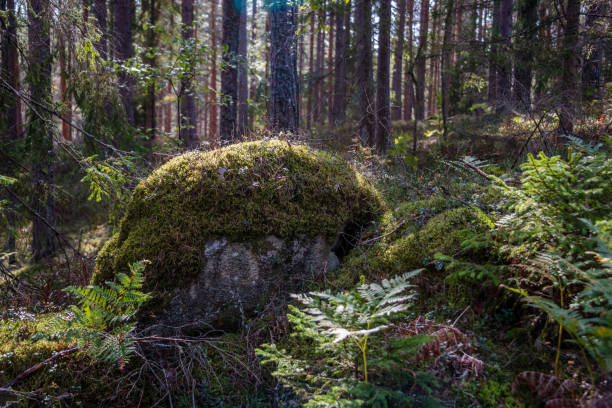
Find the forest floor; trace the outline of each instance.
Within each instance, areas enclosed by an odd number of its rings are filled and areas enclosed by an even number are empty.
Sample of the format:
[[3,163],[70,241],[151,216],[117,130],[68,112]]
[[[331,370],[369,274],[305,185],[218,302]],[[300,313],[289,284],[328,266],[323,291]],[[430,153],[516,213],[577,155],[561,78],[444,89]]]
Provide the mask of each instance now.
[[[525,304],[520,296],[507,289],[531,278],[525,266],[529,249],[508,256],[509,231],[492,227],[507,214],[505,199],[485,175],[493,175],[519,187],[526,154],[544,151],[548,156],[568,154],[566,141],[558,140],[554,121],[541,121],[539,130],[534,130],[534,118],[516,115],[502,122],[491,116],[454,117],[449,141],[443,144],[437,121],[419,124],[419,154],[412,156],[412,123],[394,122],[395,145],[387,158],[383,159],[359,145],[348,129],[322,130],[311,136],[315,146],[337,152],[366,174],[382,194],[389,209],[380,221],[361,234],[361,242],[343,261],[339,270],[312,284],[313,289],[343,290],[365,281],[374,282],[419,268],[426,269],[415,281],[418,299],[378,344],[372,339],[374,350],[383,350],[392,340],[425,333],[433,340],[405,361],[400,369],[372,365],[372,382],[380,387],[376,392],[360,390],[361,406],[406,406],[398,392],[418,406],[496,407],[581,406],[587,401],[604,408],[609,401],[592,395],[612,395],[605,375],[595,374],[583,350],[563,336],[563,348],[557,344],[558,325]],[[21,254],[15,266],[0,265],[0,406],[187,406],[296,407],[304,396],[272,375],[273,370],[261,365],[255,349],[264,343],[276,342],[290,351],[317,354],[291,338],[285,309],[272,311],[249,323],[240,333],[228,333],[192,346],[189,341],[167,344],[165,350],[138,346],[138,357],[112,365],[92,360],[86,353],[56,354],[71,349],[65,338],[39,338],[54,318],[76,300],[62,289],[71,285],[88,286],[96,254],[115,229],[110,220],[116,220],[123,209],[86,200],[90,192],[71,168],[57,175],[63,200],[59,200],[60,228],[66,236],[58,257],[32,266]],[[608,116],[583,122],[576,131],[587,142],[603,142]],[[18,233],[17,253],[27,255],[30,234],[27,223]],[[546,293],[548,283],[541,277],[522,286]],[[319,406],[339,406],[321,398]],[[569,405],[549,404],[554,399]]]

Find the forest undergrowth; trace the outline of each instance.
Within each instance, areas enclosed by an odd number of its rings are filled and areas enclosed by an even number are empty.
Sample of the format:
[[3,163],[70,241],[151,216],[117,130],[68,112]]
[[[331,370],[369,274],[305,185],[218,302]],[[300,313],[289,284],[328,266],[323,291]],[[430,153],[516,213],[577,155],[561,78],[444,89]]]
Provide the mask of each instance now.
[[[134,319],[139,306],[147,300],[141,290],[143,263],[136,264],[113,284],[89,287],[95,254],[116,227],[126,201],[125,193],[99,186],[93,176],[75,184],[74,168],[60,171],[58,183],[69,198],[57,207],[70,227],[62,252],[47,262],[29,265],[26,259],[18,259],[18,267],[0,263],[1,306],[0,343],[0,404],[10,406],[387,407],[419,406],[504,407],[607,407],[612,397],[612,278],[612,159],[608,125],[603,118],[576,125],[575,136],[557,140],[553,124],[543,120],[535,131],[533,119],[520,114],[501,123],[485,117],[454,117],[450,142],[432,143],[442,137],[435,119],[420,126],[419,154],[412,155],[411,123],[395,122],[395,147],[382,158],[352,139],[349,131],[332,139],[324,128],[310,137],[314,145],[344,157],[372,181],[384,198],[386,211],[378,221],[357,234],[356,243],[339,268],[309,282],[307,289],[282,308],[270,302],[233,334],[215,330],[164,337],[151,335]],[[28,242],[29,228],[26,223],[18,234],[18,246]],[[129,192],[134,182],[127,178],[112,181]],[[115,192],[96,201],[96,192]],[[145,175],[149,170],[144,166],[134,173]]]

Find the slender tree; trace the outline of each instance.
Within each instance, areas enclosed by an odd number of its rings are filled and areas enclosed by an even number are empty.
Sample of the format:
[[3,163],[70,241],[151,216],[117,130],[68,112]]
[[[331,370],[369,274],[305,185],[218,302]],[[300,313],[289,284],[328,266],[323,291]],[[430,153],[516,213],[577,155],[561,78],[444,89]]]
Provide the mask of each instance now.
[[345,119],[346,107],[346,84],[347,80],[346,75],[346,46],[347,36],[345,30],[351,30],[347,24],[346,13],[350,13],[350,3],[348,4],[341,4],[336,11],[335,15],[336,35],[336,48],[334,68],[334,99],[332,107],[332,113],[330,123],[331,125],[343,123]]
[[[159,13],[160,0],[148,0],[148,29],[146,33],[146,45],[148,49],[145,53],[144,61],[154,70],[157,68],[158,62],[155,50],[158,44],[158,38],[157,29]],[[144,112],[145,116],[144,121],[145,128],[148,130],[150,139],[154,139],[157,126],[156,119],[156,89],[157,87],[154,75],[148,82],[146,89],[146,97],[144,105]]]
[[393,100],[391,111],[391,120],[400,120],[402,116],[401,114],[402,106],[402,78],[403,62],[404,42],[405,22],[406,6],[407,0],[397,0],[398,14],[396,29],[396,41],[394,53],[394,67],[392,80]]
[[245,135],[248,127],[248,79],[247,42],[247,5],[246,0],[239,0],[239,12],[240,16],[239,33],[239,42],[238,53],[239,55],[237,63],[238,67],[238,107],[237,128],[239,136]]
[[[0,39],[1,55],[0,77],[9,86],[15,90],[19,89],[19,80],[17,34],[17,24],[14,0],[2,0],[0,9],[5,13],[0,18],[0,28],[3,35]],[[14,144],[19,137],[20,111],[17,103],[18,99],[11,93],[1,90],[0,95],[2,99],[0,110],[4,124],[3,134],[0,138],[4,154],[0,155],[2,162],[6,163],[7,155],[14,151]],[[9,207],[7,213],[7,250],[9,254],[8,260],[9,264],[13,264],[16,258],[14,254],[16,247],[16,216],[15,212],[16,204],[15,199],[10,193],[8,197]],[[11,165],[0,167],[5,175],[10,176],[15,175]]]
[[512,29],[512,18],[513,0],[501,0],[499,15],[499,24],[500,46],[498,50],[501,54],[497,61],[497,90],[496,103],[498,112],[506,110],[510,107],[511,99],[511,73],[512,73],[510,53]]
[[531,103],[531,92],[533,57],[533,45],[536,41],[537,27],[537,22],[538,0],[518,0],[518,9],[516,26],[518,31],[514,52],[514,70],[513,103],[520,109],[525,111],[529,110]]
[[236,1],[232,0],[223,0],[223,15],[222,58],[221,89],[223,101],[221,105],[220,120],[220,138],[222,143],[226,143],[234,141],[237,135],[237,110],[238,88],[238,71],[237,67],[239,51],[239,45],[240,15]]
[[[32,201],[32,247],[33,257],[35,261],[51,256],[56,252],[57,244],[55,233],[55,226],[56,222],[53,186],[54,181],[53,164],[54,153],[50,115],[45,110],[31,108],[29,112],[29,120],[27,130],[31,143],[32,173],[33,182]],[[48,104],[52,101],[51,86],[51,72],[52,56],[50,46],[50,13],[48,0],[30,0],[28,10],[28,47],[29,51],[28,78],[31,98],[39,103]]]
[[454,0],[447,0],[444,24],[444,32],[441,57],[442,73],[441,80],[442,102],[443,134],[443,139],[448,140],[448,127],[447,122],[449,107],[449,96],[450,74],[452,62],[450,53],[451,39],[453,24],[453,20]]
[[580,0],[567,0],[565,28],[563,35],[562,53],[563,61],[563,69],[561,77],[561,87],[563,92],[562,99],[563,105],[559,114],[559,123],[563,132],[573,132],[573,120],[576,113],[576,101],[579,97],[578,90],[578,58],[579,56],[578,43],[580,9]]
[[374,146],[374,125],[375,121],[374,112],[375,105],[374,100],[373,70],[372,61],[372,4],[371,0],[356,0],[355,5],[355,30],[356,36],[355,41],[357,49],[357,66],[356,79],[358,90],[359,116],[358,131],[358,136],[361,142],[370,146]]
[[311,128],[311,121],[314,113],[313,110],[314,86],[315,69],[314,62],[314,54],[315,32],[315,23],[316,15],[314,11],[312,11],[310,17],[309,51],[309,73],[307,103],[307,107],[306,111],[307,119],[306,117],[307,128]]
[[415,102],[416,106],[415,113],[415,118],[418,120],[424,120],[424,110],[426,71],[426,60],[425,55],[427,51],[427,39],[429,15],[429,0],[421,0],[419,38],[419,45],[416,60],[416,76],[417,82],[415,92]]
[[216,33],[216,13],[218,0],[212,0],[211,3],[210,29],[211,33],[211,68],[209,86],[210,91],[209,114],[209,136],[211,140],[215,144],[219,142],[218,138],[219,132],[217,116],[218,118],[217,101],[217,56]]
[[403,119],[406,121],[410,120],[412,116],[412,112],[414,101],[414,90],[412,78],[414,74],[414,68],[415,64],[414,57],[413,35],[414,13],[414,0],[406,0],[407,6],[406,6],[408,14],[408,65],[404,71],[404,82],[405,86],[404,90],[403,111]]
[[108,55],[107,34],[107,4],[106,0],[94,0],[94,15],[96,19],[96,25],[100,35],[99,40],[95,44],[96,49],[100,55],[103,60],[106,60]]
[[[115,57],[120,62],[125,62],[133,57],[132,31],[133,9],[132,0],[114,0],[113,7],[114,20],[113,23],[115,43]],[[119,89],[128,122],[134,126],[133,88],[133,80],[129,74],[124,70],[120,70],[118,74]]]
[[[257,0],[252,0],[252,5],[251,28],[251,46],[254,47],[256,43],[257,37]],[[255,101],[257,97],[257,83],[256,76],[252,74],[250,81],[249,96],[252,101]],[[249,115],[249,129],[253,129],[254,125],[254,121],[255,115]]]
[[[186,148],[194,148],[197,144],[196,114],[194,98],[193,79],[195,70],[193,58],[193,51],[189,52],[187,60],[188,69],[181,82],[180,121],[179,136]],[[194,13],[194,4],[193,0],[182,0],[181,7],[182,24],[181,31],[185,49],[189,50],[193,50],[194,42],[194,31],[193,27]]]
[[335,16],[333,4],[330,3],[329,10],[329,25],[330,27],[328,39],[329,38],[328,54],[327,63],[328,67],[327,82],[327,107],[328,123],[333,124],[333,80],[334,76],[332,74],[334,67],[334,61],[333,57],[334,53],[334,41],[335,35],[334,31],[335,27],[334,22],[334,16]]
[[297,68],[297,43],[296,32],[298,12],[296,0],[275,0],[270,6],[269,10],[270,26],[270,99],[269,112],[270,128],[274,130],[294,133],[298,130],[299,122],[299,86]]
[[323,87],[324,72],[323,71],[325,51],[325,34],[324,27],[326,23],[326,18],[325,3],[324,3],[318,11],[317,43],[316,50],[316,57],[315,66],[316,76],[314,79],[314,85],[313,118],[315,122],[319,121],[322,113]]
[[386,151],[391,136],[390,129],[390,89],[389,85],[390,79],[390,40],[391,18],[391,0],[381,0],[380,5],[380,16],[378,42],[378,57],[377,72],[376,95],[376,122],[375,141],[377,152],[382,153]]

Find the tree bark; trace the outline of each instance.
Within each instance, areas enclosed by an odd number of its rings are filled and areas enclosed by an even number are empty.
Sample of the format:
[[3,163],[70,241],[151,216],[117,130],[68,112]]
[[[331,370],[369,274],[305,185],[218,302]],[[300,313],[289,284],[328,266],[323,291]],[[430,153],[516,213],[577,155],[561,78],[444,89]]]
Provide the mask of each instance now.
[[328,67],[327,82],[327,108],[328,124],[332,125],[333,119],[333,77],[332,73],[334,68],[334,62],[333,58],[334,52],[334,41],[335,37],[334,28],[335,28],[334,21],[334,17],[335,15],[333,6],[330,3],[329,12],[329,24],[330,28],[329,35],[328,57],[327,62]]
[[358,67],[357,65],[356,79],[358,90],[359,115],[358,132],[358,136],[362,144],[370,146],[374,146],[374,121],[375,123],[374,110],[375,106],[374,99],[373,71],[372,60],[372,0],[356,0],[355,7],[355,26]]
[[[70,73],[70,51],[66,47],[66,42],[63,33],[59,33],[59,47],[60,77],[60,98],[62,102],[63,117],[70,123],[72,120],[72,95],[68,91],[68,87],[67,85]],[[62,137],[66,140],[71,140],[71,131],[72,129],[68,123],[63,120],[61,125],[62,131]]]
[[237,124],[238,136],[243,136],[247,134],[248,120],[248,77],[247,42],[247,5],[246,0],[239,0],[240,7],[239,11],[240,17],[239,28],[238,71],[238,111]]
[[299,123],[299,88],[297,68],[297,43],[296,32],[298,11],[295,0],[278,0],[271,4],[269,9],[270,25],[270,98],[269,112],[270,128],[275,131],[295,133],[298,129]]
[[531,89],[532,77],[533,55],[533,46],[536,40],[537,28],[537,22],[538,0],[518,0],[518,9],[516,26],[518,31],[514,54],[515,64],[514,73],[513,100],[514,104],[521,110],[525,112],[529,111],[531,106]]
[[[149,27],[146,34],[146,45],[150,52],[149,51],[150,56],[145,56],[144,61],[154,70],[157,66],[157,60],[154,49],[158,46],[158,37],[154,28],[158,25],[159,3],[160,0],[148,0]],[[152,77],[146,88],[145,113],[144,124],[149,136],[150,141],[154,140],[156,136],[156,129],[157,125],[156,120],[156,81],[154,77]]]
[[[252,7],[251,42],[251,46],[254,47],[256,43],[257,37],[256,32],[257,34],[257,0],[252,0]],[[256,76],[252,75],[251,78],[250,85],[249,96],[252,101],[255,101],[257,97],[257,83]],[[255,115],[251,114],[248,118],[249,125],[249,129],[252,130],[254,129],[254,121]]]
[[391,135],[390,130],[391,123],[390,120],[390,33],[391,25],[391,0],[381,0],[380,5],[380,16],[378,42],[378,54],[376,104],[376,125],[375,140],[376,148],[378,153],[384,153],[387,149]]
[[347,37],[345,31],[351,29],[346,24],[346,13],[350,13],[350,5],[340,5],[335,14],[336,34],[336,49],[334,69],[334,99],[332,107],[332,113],[330,123],[331,126],[343,123],[345,121],[346,105],[346,58],[346,41]]
[[493,0],[492,21],[491,32],[489,42],[490,42],[489,59],[488,86],[488,104],[496,107],[498,90],[497,84],[498,66],[498,56],[499,30],[500,8],[501,0]]
[[[114,0],[114,8],[113,6],[114,20],[115,56],[118,61],[122,63],[133,57],[132,34],[132,21],[133,15],[132,0]],[[117,76],[118,77],[119,89],[128,122],[134,126],[133,88],[133,80],[129,74],[124,70],[120,70]]]
[[448,127],[449,95],[449,79],[452,62],[450,56],[450,46],[453,23],[452,19],[454,6],[454,0],[448,0],[446,6],[446,12],[444,26],[444,32],[441,59],[442,71],[441,80],[442,102],[443,135],[444,140],[448,140]]
[[238,73],[239,35],[240,17],[236,2],[233,0],[223,0],[223,18],[222,59],[223,69],[221,75],[221,87],[223,102],[221,105],[220,120],[220,138],[222,143],[227,143],[235,141],[237,136],[237,110],[238,88]]
[[415,91],[416,95],[415,116],[417,120],[424,120],[424,106],[426,66],[425,54],[427,51],[427,39],[429,15],[429,0],[421,0],[420,22],[419,37],[419,44],[416,63],[416,72],[417,82]]
[[573,121],[576,114],[576,101],[579,97],[578,90],[578,58],[579,54],[578,45],[579,18],[580,8],[580,0],[567,0],[565,31],[563,37],[563,47],[562,51],[563,61],[563,69],[561,77],[562,81],[562,104],[559,115],[559,120],[562,131],[569,132],[573,132]]
[[[32,207],[34,214],[32,228],[32,249],[34,262],[53,255],[58,247],[54,230],[56,222],[55,209],[53,195],[53,158],[54,154],[50,114],[42,110],[30,110],[27,131],[31,141],[32,176],[33,180]],[[28,11],[29,84],[31,98],[39,103],[50,104],[52,100],[51,91],[51,67],[52,57],[50,47],[50,20],[48,0],[30,0]]]
[[182,141],[184,146],[190,149],[194,148],[198,142],[196,127],[197,125],[194,99],[193,78],[195,74],[194,62],[191,57],[195,51],[194,42],[194,31],[193,27],[194,11],[194,4],[193,0],[182,0],[181,8],[182,24],[181,32],[185,47],[190,54],[187,59],[188,68],[181,82],[180,115],[180,127],[179,136]]
[[391,110],[391,120],[400,120],[402,116],[401,114],[402,108],[402,73],[403,63],[404,41],[405,24],[406,4],[406,0],[397,0],[398,14],[396,32],[396,45],[394,53],[394,68],[392,82],[393,97],[393,102]]
[[414,74],[414,65],[415,67],[413,48],[413,35],[414,13],[414,0],[407,0],[408,24],[408,58],[409,64],[404,71],[404,83],[405,85],[403,107],[403,120],[407,121],[411,120],[414,101],[414,90],[412,78]]
[[[5,12],[4,18],[0,18],[0,27],[3,35],[0,39],[1,51],[1,68],[0,75],[14,90],[19,88],[18,52],[17,41],[17,24],[14,0],[2,0],[0,9]],[[4,103],[0,104],[5,120],[4,134],[0,138],[0,142],[6,147],[5,152],[10,155],[14,150],[14,143],[19,137],[20,112],[15,95],[0,91]],[[9,254],[8,263],[13,264],[16,258],[14,254],[16,247],[16,203],[13,196],[9,195],[8,199],[7,224],[8,224],[6,249]],[[14,176],[14,170],[11,165],[0,166],[5,175],[10,177]],[[3,157],[3,162],[7,159]]]
[[316,68],[316,74],[314,80],[313,120],[318,123],[321,117],[322,111],[323,87],[323,69],[325,50],[325,36],[323,28],[325,26],[326,18],[324,3],[318,13],[317,41],[315,66]]
[[498,59],[497,82],[497,111],[502,112],[511,108],[511,75],[512,71],[511,62],[511,50],[512,16],[513,0],[501,0],[500,11],[499,29],[501,50],[501,54]]
[[209,88],[210,88],[209,117],[209,137],[213,144],[219,144],[219,132],[217,116],[217,57],[216,34],[216,13],[218,0],[212,0],[210,21],[211,39],[211,68]]

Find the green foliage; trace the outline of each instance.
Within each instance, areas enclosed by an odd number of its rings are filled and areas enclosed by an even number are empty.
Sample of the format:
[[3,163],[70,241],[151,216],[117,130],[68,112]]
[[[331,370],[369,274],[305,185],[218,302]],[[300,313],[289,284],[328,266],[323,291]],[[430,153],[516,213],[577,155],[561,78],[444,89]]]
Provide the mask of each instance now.
[[[401,390],[394,390],[375,382],[380,378],[389,382],[388,374],[405,368],[410,358],[415,356],[421,346],[429,340],[429,336],[415,336],[394,339],[389,342],[376,342],[377,336],[389,327],[390,319],[404,311],[410,306],[415,294],[406,292],[411,286],[407,280],[419,274],[420,269],[377,284],[362,284],[348,291],[334,294],[330,292],[313,292],[294,296],[303,306],[303,310],[291,305],[288,317],[293,329],[292,335],[304,348],[291,353],[272,344],[264,344],[256,351],[263,364],[276,367],[272,374],[306,401],[305,407],[402,406],[406,403],[414,403],[415,399]],[[352,378],[357,360],[361,362],[362,381]],[[368,360],[375,374],[374,381],[368,381]]]
[[124,270],[126,264],[142,259],[150,259],[152,263],[146,271],[145,287],[149,290],[171,289],[194,278],[201,271],[202,251],[208,240],[221,237],[241,241],[274,235],[280,238],[291,238],[301,235],[312,236],[323,235],[331,244],[346,226],[360,227],[368,224],[382,212],[382,204],[378,192],[344,160],[324,152],[278,140],[241,143],[205,153],[192,152],[175,158],[158,169],[136,187],[117,235],[110,240],[98,256],[93,283],[99,283],[112,279],[115,274]]
[[149,295],[145,294],[141,291],[144,278],[145,260],[130,265],[130,275],[119,273],[116,278],[118,282],[107,282],[107,287],[96,286],[80,287],[69,287],[64,290],[75,296],[78,301],[78,306],[73,305],[70,312],[51,321],[48,331],[42,334],[43,336],[62,340],[69,343],[73,342],[81,349],[87,352],[95,361],[119,362],[123,364],[127,363],[134,350],[134,346],[132,333],[136,326],[132,321],[140,306],[149,299]]

